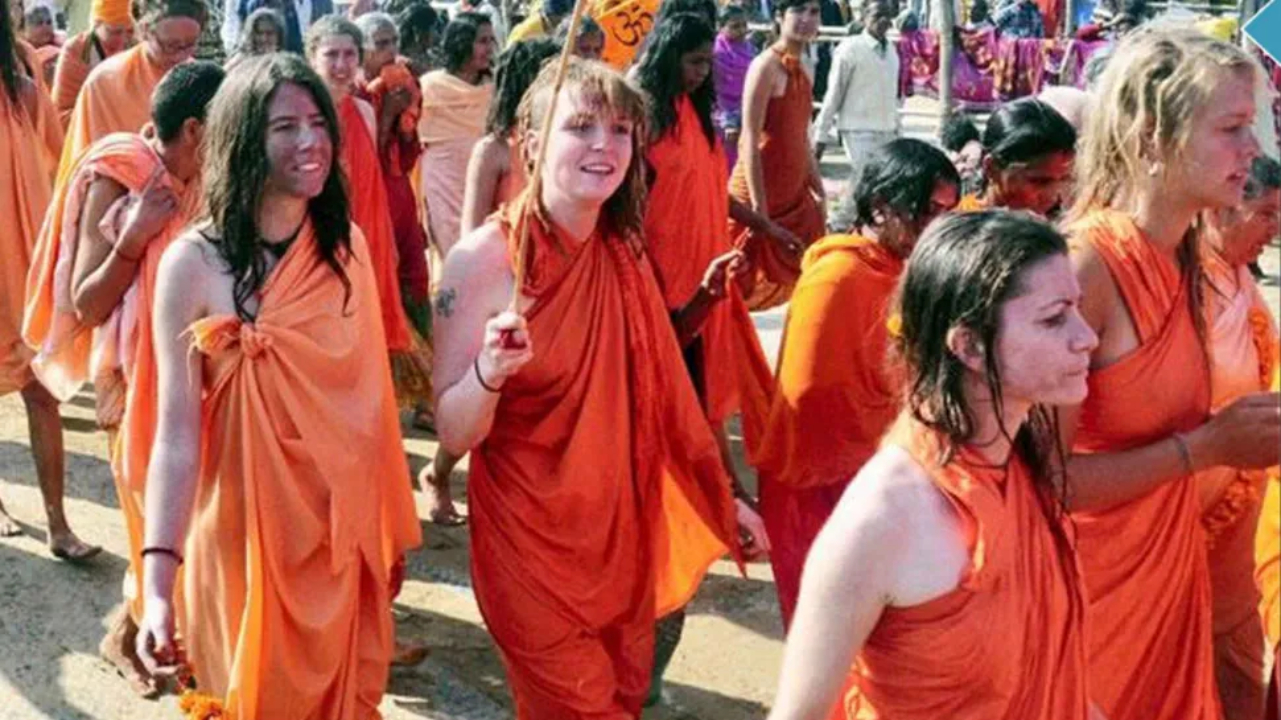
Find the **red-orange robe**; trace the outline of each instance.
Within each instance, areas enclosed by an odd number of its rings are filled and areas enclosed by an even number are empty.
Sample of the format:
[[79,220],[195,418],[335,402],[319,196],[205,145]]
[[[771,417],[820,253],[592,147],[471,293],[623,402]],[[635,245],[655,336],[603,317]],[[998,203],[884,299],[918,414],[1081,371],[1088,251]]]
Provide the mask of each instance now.
[[[1149,720],[1156,718],[1215,720],[1221,716],[1214,673],[1210,586],[1197,485],[1191,476],[1166,483],[1143,496],[1108,510],[1075,514],[1080,552],[1089,595],[1091,694],[1109,720]],[[1127,215],[1099,209],[1068,228],[1073,244],[1089,244],[1106,264],[1136,327],[1140,347],[1112,364],[1092,371],[1072,453],[1121,452],[1195,429],[1207,419],[1210,403],[1207,359],[1189,307],[1188,288],[1174,259],[1156,250]]]
[[[678,118],[676,124],[648,149],[646,158],[656,178],[649,189],[644,228],[646,247],[669,312],[683,308],[696,293],[712,260],[732,250],[725,226],[729,211],[724,153],[718,137],[710,144],[702,128],[696,111],[686,95],[677,100]],[[751,457],[761,437],[774,378],[738,288],[732,284],[727,297],[712,309],[701,332],[701,363],[703,374],[694,381],[704,394],[705,409],[713,425],[718,427],[741,410],[745,443]]]
[[1089,709],[1084,590],[1075,553],[1056,544],[1026,463],[1013,456],[1007,468],[996,468],[965,447],[946,465],[940,465],[943,438],[905,416],[891,429],[885,443],[904,448],[931,476],[936,488],[949,500],[970,540],[970,564],[955,590],[917,606],[885,608],[856,660],[842,705],[832,715],[835,720],[1085,720]]
[[[535,357],[504,384],[490,434],[473,450],[469,490],[473,580],[480,609],[505,661],[520,720],[638,717],[649,685],[655,619],[687,603],[711,562],[736,546],[734,506],[719,451],[683,369],[681,355],[658,288],[639,244],[602,228],[581,244],[532,220],[525,294],[535,300],[526,314]],[[510,221],[523,203],[516,202],[500,221],[514,244]]]
[[193,517],[185,547],[185,600],[178,609],[179,621],[199,690],[224,704],[231,718],[257,719],[363,720],[374,717],[386,686],[393,639],[388,572],[404,552],[420,542],[387,357],[372,258],[359,230],[353,226],[351,254],[342,263],[351,285],[350,297],[335,272],[320,259],[310,222],[263,285],[257,319],[252,324],[227,315],[204,318],[189,328],[193,350],[203,355],[202,457]]
[[[1255,580],[1260,593],[1259,610],[1268,640],[1273,644],[1273,669],[1267,697],[1266,719],[1271,720],[1281,719],[1281,472],[1276,467],[1268,470],[1268,481],[1255,541]],[[1274,392],[1281,391],[1281,365],[1274,370],[1270,388]]]
[[113,132],[139,132],[150,119],[150,100],[155,87],[166,71],[152,62],[145,53],[146,43],[141,44],[104,60],[90,72],[81,90],[68,124],[57,177],[59,183],[66,181],[76,159],[95,141]]
[[853,235],[835,235],[820,240],[805,255],[801,277],[793,293],[780,351],[777,383],[758,466],[761,494],[761,511],[772,544],[771,559],[785,625],[790,625],[799,590],[801,574],[810,545],[835,507],[848,483],[878,449],[882,436],[899,413],[899,382],[887,364],[887,310],[905,263],[876,241]]
[[53,165],[46,143],[41,140],[41,130],[59,131],[55,111],[47,96],[33,84],[21,79],[16,102],[0,82],[0,218],[5,227],[0,233],[0,342],[0,396],[19,390],[33,379],[29,364],[33,354],[22,338],[22,328],[26,278],[42,222],[51,197]]
[[[788,75],[785,95],[769,99],[759,149],[766,192],[768,217],[789,230],[807,246],[817,240],[825,231],[823,213],[810,188],[811,159],[808,133],[812,111],[812,84],[797,58],[778,52]],[[728,232],[734,245],[746,251],[753,270],[742,278],[741,287],[749,310],[760,310],[786,302],[800,273],[800,257],[788,257],[775,241],[731,219]],[[745,158],[741,154],[730,179],[730,193],[740,202],[750,204]]]
[[[161,159],[139,134],[114,132],[93,144],[75,164],[68,181],[58,187],[40,236],[28,279],[23,335],[28,345],[38,351],[32,365],[36,375],[58,400],[70,400],[88,380],[94,382],[98,424],[117,439],[111,448],[111,462],[118,498],[126,523],[134,585],[130,599],[132,612],[139,619],[142,611],[141,560],[146,462],[154,436],[157,381],[151,329],[156,272],[163,252],[199,212],[201,201],[199,183],[183,184],[167,172]],[[157,183],[174,189],[181,201],[180,209],[144,249],[135,278],[116,310],[100,327],[83,326],[71,304],[71,278],[84,203],[91,183],[102,176],[123,185],[128,193],[115,203],[104,218],[110,240],[119,232],[128,209],[156,172],[162,173]],[[135,427],[121,439],[114,434],[130,415]],[[139,417],[139,404],[150,408],[144,417]]]

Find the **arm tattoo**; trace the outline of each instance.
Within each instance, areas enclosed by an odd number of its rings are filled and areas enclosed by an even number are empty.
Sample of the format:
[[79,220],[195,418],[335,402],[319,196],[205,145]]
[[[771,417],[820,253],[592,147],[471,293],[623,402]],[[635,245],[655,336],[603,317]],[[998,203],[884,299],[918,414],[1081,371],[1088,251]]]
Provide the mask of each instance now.
[[443,288],[437,292],[434,303],[436,313],[443,318],[448,318],[452,316],[454,303],[457,298],[457,291],[453,288]]

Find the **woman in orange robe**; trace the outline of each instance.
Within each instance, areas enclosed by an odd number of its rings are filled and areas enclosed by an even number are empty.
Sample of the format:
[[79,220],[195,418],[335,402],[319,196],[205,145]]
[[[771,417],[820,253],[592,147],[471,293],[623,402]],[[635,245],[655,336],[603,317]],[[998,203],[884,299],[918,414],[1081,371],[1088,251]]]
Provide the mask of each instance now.
[[75,102],[75,107],[68,122],[57,178],[58,182],[64,182],[80,154],[97,140],[113,132],[138,132],[149,119],[149,99],[156,85],[168,69],[192,58],[207,16],[206,4],[198,0],[141,0],[136,5],[136,26],[142,42],[132,48],[106,59],[90,72]]
[[[716,444],[684,369],[662,297],[639,241],[643,219],[640,138],[644,100],[622,77],[600,64],[572,60],[551,123],[546,163],[527,215],[525,198],[462,240],[445,262],[441,292],[454,290],[452,303],[436,305],[436,414],[442,445],[456,455],[473,451],[469,489],[473,580],[482,615],[502,654],[520,720],[638,717],[650,682],[655,619],[687,603],[710,563],[736,544],[734,499]],[[531,153],[537,153],[538,127],[551,100],[556,67],[548,65],[527,93],[520,120]],[[517,224],[528,222],[529,242],[521,255]]]
[[801,254],[825,232],[824,192],[816,158],[811,154],[808,136],[812,111],[812,81],[800,59],[807,43],[815,37],[819,27],[819,3],[815,0],[779,0],[773,4],[780,39],[751,62],[745,83],[739,158],[730,180],[730,196],[771,221],[767,227],[754,227],[739,219],[730,219],[729,230],[732,243],[747,254],[750,270],[739,279],[744,298],[750,310],[766,309],[786,302],[800,273]]
[[91,70],[103,61],[127,49],[133,42],[134,28],[128,0],[93,0],[90,13],[91,29],[70,38],[62,47],[56,63],[51,93],[59,119],[64,129],[68,126],[77,99]]
[[[168,248],[158,269],[155,336],[159,377],[159,422],[147,480],[144,562],[145,611],[137,648],[149,669],[185,664],[205,698],[187,698],[187,703],[220,705],[227,715],[245,720],[297,717],[350,720],[374,717],[386,685],[393,642],[388,574],[404,552],[419,542],[386,350],[373,262],[360,230],[348,221],[346,194],[334,151],[339,141],[338,118],[325,86],[300,57],[280,54],[247,61],[228,79],[210,109],[204,182],[210,219]],[[181,603],[174,603],[177,570],[186,559]]]
[[154,438],[156,375],[151,333],[156,271],[163,251],[200,212],[200,147],[206,108],[222,81],[224,71],[214,63],[194,62],[175,67],[161,80],[151,100],[152,120],[142,134],[114,133],[96,142],[80,159],[66,184],[58,187],[42,230],[28,281],[23,337],[37,353],[31,365],[36,375],[61,402],[71,399],[87,381],[93,381],[98,425],[107,432],[113,478],[129,544],[124,606],[114,617],[98,650],[141,696],[154,698],[158,687],[142,671],[134,651],[137,622],[142,616],[141,559],[143,524],[142,510],[147,459]]
[[[1277,333],[1273,316],[1248,267],[1281,229],[1281,163],[1263,156],[1254,159],[1242,206],[1205,213],[1205,241],[1206,301],[1210,315],[1208,331],[1211,363],[1211,408],[1215,413],[1242,396],[1267,390],[1278,365]],[[1203,509],[1202,520],[1206,535],[1212,595],[1216,677],[1226,720],[1262,720],[1266,682],[1266,640],[1257,610],[1259,595],[1253,581],[1255,536],[1266,479],[1265,471],[1217,467],[1199,473],[1196,479]]]
[[762,512],[772,542],[771,561],[785,627],[791,625],[808,550],[852,479],[877,450],[882,436],[899,414],[901,381],[889,365],[890,336],[887,326],[891,301],[909,254],[929,221],[956,205],[961,180],[954,166],[941,151],[915,139],[898,139],[877,150],[868,158],[853,197],[858,235],[836,235],[823,238],[807,252],[789,310],[780,351],[778,379],[758,462]]
[[[1101,340],[1091,359],[1089,398],[1063,413],[1064,446],[1072,449],[1066,470],[1074,491],[1069,498],[1079,536],[1078,544],[1089,597],[1091,691],[1109,720],[1165,718],[1216,720],[1222,713],[1215,681],[1212,602],[1197,472],[1220,465],[1248,470],[1277,464],[1281,411],[1276,394],[1249,393],[1212,415],[1208,343],[1194,223],[1199,212],[1238,205],[1257,146],[1249,129],[1254,115],[1254,65],[1243,51],[1190,30],[1139,30],[1121,42],[1103,74],[1077,159],[1080,180],[1069,229],[1077,272],[1084,294],[1083,313]],[[1140,96],[1154,99],[1150,105],[1130,101]]]
[[1086,368],[1097,338],[1079,313],[1080,294],[1061,234],[1029,216],[989,211],[947,216],[931,225],[911,254],[894,311],[900,320],[896,343],[902,361],[904,409],[874,456],[864,465],[814,544],[784,655],[783,671],[770,720],[937,720],[1086,720],[1090,715],[1086,662],[1085,597],[1063,498],[1073,490],[1056,475],[1053,406],[1080,402],[1087,393]]
[[1071,183],[1077,132],[1057,111],[1041,100],[1026,98],[1002,105],[990,115],[982,137],[981,191],[964,197],[957,209],[964,212],[987,208],[1002,208],[1035,212],[1044,218],[1056,218],[1069,198],[1067,192]]

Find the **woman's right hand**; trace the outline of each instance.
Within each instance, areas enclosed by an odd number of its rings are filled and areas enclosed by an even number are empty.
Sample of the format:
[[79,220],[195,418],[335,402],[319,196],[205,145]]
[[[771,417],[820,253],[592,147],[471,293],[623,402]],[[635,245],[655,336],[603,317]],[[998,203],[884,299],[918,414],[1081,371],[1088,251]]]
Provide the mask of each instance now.
[[501,387],[507,379],[514,375],[533,358],[533,350],[525,318],[518,314],[510,311],[504,311],[486,322],[482,347],[477,359],[478,367],[486,384],[493,387]]
[[177,211],[179,202],[176,194],[170,187],[158,183],[164,174],[163,168],[157,168],[139,194],[139,199],[128,210],[119,242],[120,248],[131,257],[140,257],[146,246],[168,223]]
[[137,654],[149,674],[156,675],[175,675],[186,666],[185,654],[175,639],[175,620],[172,602],[168,598],[148,597],[145,603],[145,608],[135,641]]
[[1281,392],[1258,392],[1241,397],[1216,414],[1192,434],[1197,441],[1192,448],[1193,462],[1202,467],[1227,466],[1239,469],[1258,469],[1277,466],[1281,459]]

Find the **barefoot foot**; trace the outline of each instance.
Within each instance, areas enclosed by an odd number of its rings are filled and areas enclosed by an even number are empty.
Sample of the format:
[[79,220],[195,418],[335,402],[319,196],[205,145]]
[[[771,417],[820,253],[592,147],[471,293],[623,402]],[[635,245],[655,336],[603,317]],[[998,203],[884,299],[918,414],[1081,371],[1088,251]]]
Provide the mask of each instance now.
[[99,648],[100,657],[111,665],[126,681],[135,693],[145,699],[156,699],[160,693],[155,681],[146,671],[136,654],[135,643],[138,629],[129,614],[127,605],[122,605],[113,619],[107,634],[100,643]]
[[103,549],[99,546],[89,545],[83,542],[68,529],[60,533],[50,533],[49,549],[52,555],[71,564],[81,564],[97,556]]
[[398,667],[410,667],[415,666],[423,662],[429,654],[429,649],[424,645],[412,643],[403,643],[397,640],[394,646],[391,662],[392,665]]
[[418,484],[428,501],[428,521],[434,524],[449,527],[457,527],[466,523],[466,517],[460,514],[453,503],[450,489],[447,481],[443,483],[439,482],[436,475],[436,465],[434,461],[420,471],[417,480]]
[[23,535],[24,531],[15,519],[10,516],[3,506],[0,506],[0,537],[15,537]]

